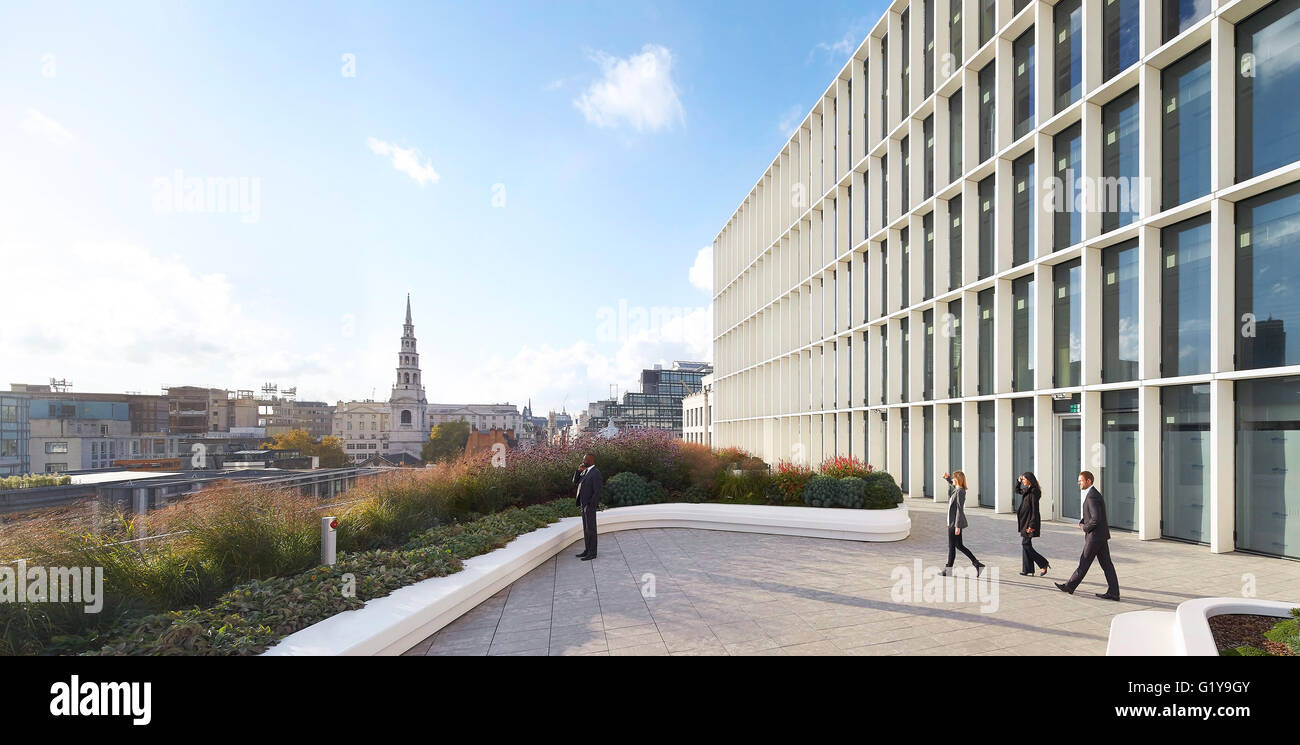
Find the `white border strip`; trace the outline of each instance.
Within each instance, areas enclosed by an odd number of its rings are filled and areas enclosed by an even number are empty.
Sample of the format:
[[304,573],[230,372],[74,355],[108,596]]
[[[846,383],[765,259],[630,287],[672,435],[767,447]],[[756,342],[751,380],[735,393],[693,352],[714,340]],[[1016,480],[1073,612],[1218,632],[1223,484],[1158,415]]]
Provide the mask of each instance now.
[[[364,608],[341,613],[287,636],[263,654],[269,656],[400,655],[581,538],[581,519],[574,516],[520,536],[503,548],[466,560],[460,573],[427,579],[368,602]],[[746,505],[670,503],[609,509],[597,513],[599,533],[652,528],[693,528],[879,542],[903,540],[910,534],[911,520],[904,504],[890,510],[872,510]]]
[[1209,619],[1215,616],[1229,614],[1242,614],[1272,616],[1283,618],[1289,617],[1291,608],[1300,607],[1300,602],[1286,602],[1241,598],[1200,598],[1180,603],[1175,611],[1135,611],[1116,615],[1111,622],[1106,656],[1220,656],[1209,625]]

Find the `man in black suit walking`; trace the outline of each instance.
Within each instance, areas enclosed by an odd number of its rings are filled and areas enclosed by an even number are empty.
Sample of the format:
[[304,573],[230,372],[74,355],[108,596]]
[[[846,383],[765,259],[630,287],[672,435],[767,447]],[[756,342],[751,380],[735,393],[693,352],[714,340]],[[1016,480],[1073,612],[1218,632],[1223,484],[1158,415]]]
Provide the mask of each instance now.
[[1081,517],[1080,526],[1085,534],[1084,546],[1078,567],[1066,583],[1056,583],[1057,587],[1064,592],[1072,594],[1087,573],[1094,559],[1101,565],[1107,582],[1107,592],[1095,594],[1102,599],[1120,601],[1118,580],[1110,555],[1108,543],[1110,536],[1104,502],[1101,493],[1093,485],[1095,476],[1089,471],[1082,471],[1077,479],[1081,492]]
[[597,552],[597,533],[596,510],[604,478],[594,464],[594,457],[588,453],[584,458],[582,466],[574,472],[573,483],[577,486],[576,501],[582,512],[584,539],[584,551],[576,556],[584,561],[596,558]]

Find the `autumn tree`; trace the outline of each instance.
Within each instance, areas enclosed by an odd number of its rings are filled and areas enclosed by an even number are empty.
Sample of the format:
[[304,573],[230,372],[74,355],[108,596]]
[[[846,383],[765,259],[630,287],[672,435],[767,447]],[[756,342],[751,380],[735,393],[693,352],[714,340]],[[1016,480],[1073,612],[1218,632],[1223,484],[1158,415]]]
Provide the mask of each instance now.
[[296,429],[288,432],[275,435],[272,441],[263,443],[263,448],[281,450],[297,450],[304,456],[318,456],[320,467],[329,468],[343,467],[348,465],[348,459],[344,451],[342,439],[331,436],[323,436],[320,441],[315,441],[305,429]]
[[438,424],[433,428],[429,440],[422,446],[421,457],[427,462],[433,462],[454,459],[463,453],[470,434],[470,425],[463,420]]

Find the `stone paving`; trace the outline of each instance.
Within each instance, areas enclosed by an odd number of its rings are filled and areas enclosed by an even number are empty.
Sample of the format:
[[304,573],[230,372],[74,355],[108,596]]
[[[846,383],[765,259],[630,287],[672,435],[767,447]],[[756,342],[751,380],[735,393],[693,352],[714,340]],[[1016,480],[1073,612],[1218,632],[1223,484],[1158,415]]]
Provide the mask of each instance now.
[[[1020,547],[1014,517],[971,508],[965,544],[998,576],[983,598],[974,595],[937,602],[894,592],[896,568],[941,567],[946,559],[943,504],[908,499],[913,523],[912,536],[898,543],[875,543],[691,529],[646,529],[602,535],[596,561],[580,562],[581,540],[405,653],[411,655],[1104,655],[1111,616],[1139,609],[1173,610],[1184,599],[1209,596],[1241,596],[1247,574],[1253,575],[1258,598],[1300,601],[1300,562],[1235,553],[1215,555],[1206,547],[1167,541],[1140,541],[1133,535],[1112,531],[1111,548],[1124,599],[1118,603],[1094,597],[1105,589],[1102,571],[1095,564],[1073,597],[1057,591],[1052,581],[1065,581],[1077,563],[1083,535],[1076,525],[1046,521],[1036,547],[1052,563],[1047,577],[1020,577]],[[648,575],[653,575],[653,597],[642,594]],[[959,553],[956,568],[969,565]]]

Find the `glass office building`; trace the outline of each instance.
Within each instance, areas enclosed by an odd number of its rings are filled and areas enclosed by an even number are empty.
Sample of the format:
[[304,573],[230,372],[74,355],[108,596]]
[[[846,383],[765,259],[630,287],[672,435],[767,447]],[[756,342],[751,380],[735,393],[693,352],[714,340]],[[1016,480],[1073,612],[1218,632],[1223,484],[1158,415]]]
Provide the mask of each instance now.
[[[1078,520],[1077,471],[1093,470],[1106,497],[1113,529],[1206,545],[1213,552],[1240,550],[1300,559],[1300,105],[1300,0],[1193,2],[955,0],[933,11],[916,0],[892,3],[714,240],[715,445],[742,447],[772,462],[854,455],[893,473],[912,495],[942,497],[930,471],[966,470],[976,504],[1001,512],[1014,509],[1011,485],[1019,471],[1032,467],[1045,489],[1043,515],[1061,521]],[[935,64],[917,64],[932,46],[941,53]]]

